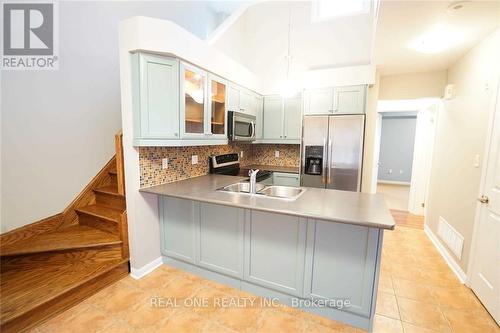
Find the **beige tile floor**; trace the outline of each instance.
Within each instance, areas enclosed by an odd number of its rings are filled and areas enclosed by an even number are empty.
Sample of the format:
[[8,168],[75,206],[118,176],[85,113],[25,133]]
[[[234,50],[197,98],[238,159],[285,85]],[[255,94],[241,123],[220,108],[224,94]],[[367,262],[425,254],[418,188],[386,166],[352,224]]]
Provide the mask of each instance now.
[[405,211],[408,210],[409,199],[410,185],[401,185],[389,184],[377,183],[377,193],[383,194],[387,205],[389,209],[401,210]]
[[[128,277],[101,291],[92,297],[33,330],[37,333],[62,332],[121,332],[165,332],[182,333],[186,332],[219,333],[252,332],[258,333],[301,332],[359,333],[364,332],[355,328],[287,307],[274,308],[248,305],[242,308],[213,306],[192,308],[188,307],[151,307],[151,297],[176,298],[180,305],[184,299],[191,297],[212,300],[225,297],[250,298],[254,296],[195,276],[164,265],[139,281]],[[422,230],[397,226],[396,231],[386,232],[383,249],[383,258],[374,328],[375,333],[430,333],[434,332],[459,333],[499,333],[500,330],[470,290],[462,285],[448,268]]]

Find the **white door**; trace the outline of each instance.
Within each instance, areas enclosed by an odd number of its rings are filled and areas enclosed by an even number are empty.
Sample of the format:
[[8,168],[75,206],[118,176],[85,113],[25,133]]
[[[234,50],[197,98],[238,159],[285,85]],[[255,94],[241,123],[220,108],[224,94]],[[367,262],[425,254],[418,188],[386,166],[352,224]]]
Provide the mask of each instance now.
[[484,196],[478,200],[483,202],[480,207],[478,225],[476,229],[474,242],[475,246],[474,254],[472,258],[472,273],[470,279],[470,286],[493,317],[500,324],[500,100],[500,86],[499,88],[494,125],[490,143],[484,187]]

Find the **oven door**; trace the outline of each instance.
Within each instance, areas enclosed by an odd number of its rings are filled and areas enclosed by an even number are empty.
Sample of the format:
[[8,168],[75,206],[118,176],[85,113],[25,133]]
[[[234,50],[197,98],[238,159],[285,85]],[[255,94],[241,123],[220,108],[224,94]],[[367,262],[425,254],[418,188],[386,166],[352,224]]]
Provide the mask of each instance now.
[[249,115],[234,112],[232,113],[231,122],[230,139],[234,141],[255,141],[256,130],[255,126],[256,126],[255,116]]

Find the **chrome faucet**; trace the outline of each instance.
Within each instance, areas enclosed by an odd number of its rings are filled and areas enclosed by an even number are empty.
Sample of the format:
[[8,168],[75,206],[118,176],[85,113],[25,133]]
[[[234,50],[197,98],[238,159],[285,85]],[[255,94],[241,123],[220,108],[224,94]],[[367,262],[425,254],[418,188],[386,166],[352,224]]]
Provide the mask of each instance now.
[[256,192],[256,178],[257,174],[259,171],[259,169],[255,169],[257,170],[249,170],[250,181],[249,189],[249,193],[251,194],[255,194]]

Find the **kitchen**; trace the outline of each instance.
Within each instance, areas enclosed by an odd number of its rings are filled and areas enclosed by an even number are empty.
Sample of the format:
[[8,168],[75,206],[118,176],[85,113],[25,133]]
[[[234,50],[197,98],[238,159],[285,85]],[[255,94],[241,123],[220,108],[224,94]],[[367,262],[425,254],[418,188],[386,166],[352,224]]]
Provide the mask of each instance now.
[[[121,59],[124,139],[133,143],[128,154],[125,146],[125,168],[132,168],[140,188],[127,178],[127,210],[137,212],[140,222],[134,228],[144,229],[143,223],[158,225],[159,246],[146,246],[162,255],[158,259],[131,274],[140,277],[162,263],[235,288],[265,297],[276,297],[284,304],[307,300],[331,300],[334,306],[302,307],[307,311],[365,329],[371,329],[374,320],[383,233],[394,229],[395,224],[381,196],[361,193],[363,146],[368,87],[374,75],[370,68],[356,69],[351,75],[324,80],[324,85],[289,94],[259,94],[258,80],[243,67],[170,22],[138,17],[123,22]],[[167,40],[155,46],[144,44],[140,36],[134,39],[124,37],[136,34],[165,40],[166,36],[181,35],[189,41],[191,54],[187,54],[183,43]],[[335,301],[346,301],[350,306],[336,307]],[[135,242],[131,236],[131,248],[133,252]]]

